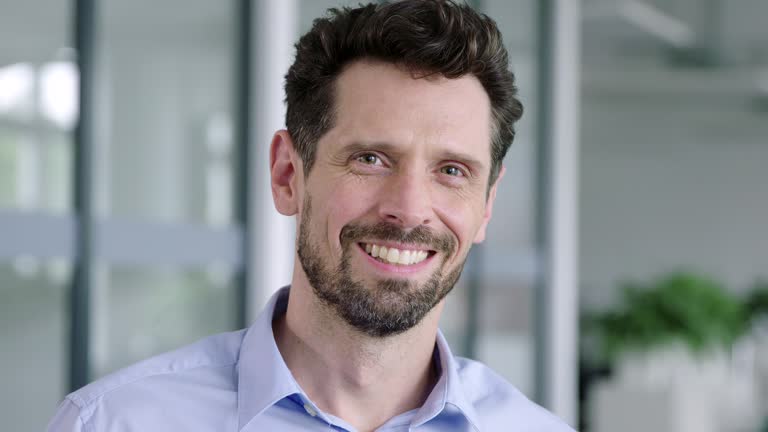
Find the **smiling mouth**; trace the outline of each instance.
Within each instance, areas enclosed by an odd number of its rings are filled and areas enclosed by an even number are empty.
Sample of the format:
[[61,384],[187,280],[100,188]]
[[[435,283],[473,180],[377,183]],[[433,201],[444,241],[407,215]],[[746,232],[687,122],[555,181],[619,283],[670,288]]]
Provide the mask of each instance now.
[[420,263],[435,254],[435,251],[423,249],[414,249],[410,250],[393,248],[371,243],[359,243],[360,247],[365,250],[367,254],[381,262],[389,264],[405,266],[414,265]]

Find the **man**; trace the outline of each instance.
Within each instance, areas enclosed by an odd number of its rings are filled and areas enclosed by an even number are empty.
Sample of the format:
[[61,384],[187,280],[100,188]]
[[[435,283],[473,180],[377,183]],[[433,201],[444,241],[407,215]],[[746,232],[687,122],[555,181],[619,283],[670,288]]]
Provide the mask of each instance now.
[[566,425],[525,398],[508,383],[482,364],[453,356],[437,327],[445,297],[458,279],[471,245],[483,241],[502,171],[501,162],[514,136],[514,124],[522,114],[500,34],[493,21],[466,6],[446,1],[414,0],[332,11],[328,18],[316,20],[311,31],[298,41],[296,58],[286,77],[287,129],[276,132],[271,144],[270,165],[274,204],[283,215],[298,217],[296,264],[291,286],[278,292],[250,329],[218,335],[120,371],[66,397],[49,431],[513,431],[571,431]]

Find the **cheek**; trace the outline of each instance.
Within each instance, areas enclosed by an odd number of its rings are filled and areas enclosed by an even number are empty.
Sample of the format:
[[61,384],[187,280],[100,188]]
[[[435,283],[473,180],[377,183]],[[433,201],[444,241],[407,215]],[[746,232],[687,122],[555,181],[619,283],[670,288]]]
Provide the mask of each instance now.
[[439,214],[443,224],[458,238],[460,251],[463,250],[462,254],[466,254],[466,252],[472,244],[476,234],[482,224],[485,211],[484,203],[472,198],[465,198],[459,199],[454,196],[450,197],[446,197],[435,202],[435,210]]
[[340,248],[339,237],[342,228],[349,223],[362,221],[365,216],[372,212],[376,204],[375,197],[378,195],[369,188],[361,192],[360,188],[356,187],[356,182],[347,182],[338,185],[332,189],[325,199],[324,205],[327,213],[326,230],[330,240],[335,248]]

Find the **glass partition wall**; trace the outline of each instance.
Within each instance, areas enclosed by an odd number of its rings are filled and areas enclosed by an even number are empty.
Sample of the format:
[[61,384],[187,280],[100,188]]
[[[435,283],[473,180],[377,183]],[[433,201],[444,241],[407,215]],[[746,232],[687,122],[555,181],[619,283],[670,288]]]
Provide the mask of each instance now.
[[188,343],[202,336],[237,327],[237,248],[240,232],[236,203],[237,142],[235,130],[238,3],[181,0],[160,2],[108,0],[94,3],[96,37],[93,51],[92,170],[95,221],[101,221],[99,234],[106,250],[95,251],[91,289],[91,373],[95,377],[148,356]]
[[41,431],[65,393],[122,366],[218,332],[243,326],[242,226],[237,183],[242,170],[238,161],[243,149],[238,112],[242,107],[236,91],[241,81],[240,16],[246,2],[168,1],[34,1],[0,0],[0,263],[0,414],[9,428],[18,431]]
[[[72,234],[71,220],[73,128],[77,113],[77,72],[70,43],[69,13],[72,5],[66,0],[48,1],[44,8],[37,2],[1,0],[0,5],[0,153],[0,275],[0,414],[9,430],[31,431],[44,429],[46,419],[40,415],[40,406],[51,412],[67,388],[67,348],[69,336],[66,311],[72,260],[67,240]],[[29,242],[24,234],[35,232],[48,238]]]

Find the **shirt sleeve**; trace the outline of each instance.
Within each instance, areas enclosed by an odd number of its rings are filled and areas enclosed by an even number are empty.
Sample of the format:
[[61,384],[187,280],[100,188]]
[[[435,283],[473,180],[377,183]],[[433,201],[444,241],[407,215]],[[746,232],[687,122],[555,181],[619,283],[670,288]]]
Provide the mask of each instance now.
[[67,398],[59,406],[57,412],[48,425],[47,432],[84,432],[84,426],[80,417],[80,411],[79,407]]

